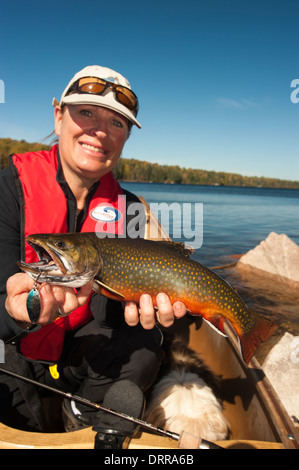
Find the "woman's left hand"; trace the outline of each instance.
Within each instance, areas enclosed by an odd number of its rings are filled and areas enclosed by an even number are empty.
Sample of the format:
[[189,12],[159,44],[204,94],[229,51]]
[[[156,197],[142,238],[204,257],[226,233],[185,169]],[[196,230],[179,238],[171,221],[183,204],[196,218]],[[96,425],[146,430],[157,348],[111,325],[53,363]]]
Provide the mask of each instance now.
[[128,325],[133,326],[137,325],[139,320],[144,329],[150,329],[154,327],[157,320],[163,327],[168,327],[172,325],[175,318],[180,318],[184,316],[187,310],[185,305],[181,301],[177,301],[171,304],[169,297],[164,293],[159,293],[156,298],[157,309],[154,308],[153,302],[151,296],[147,294],[143,294],[140,298],[139,302],[139,306],[133,302],[127,302],[125,305],[125,320]]

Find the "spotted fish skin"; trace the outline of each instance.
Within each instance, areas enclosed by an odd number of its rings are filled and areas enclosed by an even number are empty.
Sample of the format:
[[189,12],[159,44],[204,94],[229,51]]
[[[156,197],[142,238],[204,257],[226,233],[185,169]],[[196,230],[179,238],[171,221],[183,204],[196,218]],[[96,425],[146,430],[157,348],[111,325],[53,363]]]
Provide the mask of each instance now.
[[[229,284],[211,270],[190,258],[191,251],[176,243],[167,241],[155,241],[125,238],[100,238],[94,233],[80,233],[76,234],[63,234],[35,235],[27,237],[34,248],[36,244],[50,253],[59,242],[60,258],[80,259],[81,265],[86,265],[86,269],[93,273],[95,291],[116,300],[138,302],[142,293],[149,293],[155,303],[158,292],[165,292],[169,297],[172,303],[178,300],[182,301],[192,315],[201,315],[224,333],[224,321],[228,320],[232,325],[239,339],[244,360],[248,363],[261,342],[266,341],[276,328],[275,324],[269,319],[255,313],[249,309],[241,298]],[[72,274],[65,270],[62,284],[67,285],[67,276]],[[42,282],[42,268],[39,268],[39,278]],[[99,256],[90,256],[95,250]],[[47,283],[52,281],[47,273]],[[65,250],[61,245],[65,239]],[[59,255],[55,250],[55,257]],[[83,254],[87,252],[85,260]],[[90,244],[90,249],[85,248]],[[26,270],[23,263],[22,269]]]
[[105,239],[100,242],[100,251],[103,264],[100,273],[96,276],[102,284],[109,287],[123,296],[122,298],[100,286],[98,291],[112,298],[120,300],[129,300],[138,302],[141,293],[149,293],[155,302],[156,295],[160,292],[166,292],[172,302],[181,300],[193,315],[199,314],[223,332],[223,325],[225,320],[230,321],[240,340],[244,361],[249,362],[260,343],[267,340],[276,328],[275,324],[270,320],[251,311],[246,305],[242,299],[228,283],[208,268],[189,258],[189,252],[178,245],[167,242],[156,242],[145,240],[117,240],[117,244],[112,239]]

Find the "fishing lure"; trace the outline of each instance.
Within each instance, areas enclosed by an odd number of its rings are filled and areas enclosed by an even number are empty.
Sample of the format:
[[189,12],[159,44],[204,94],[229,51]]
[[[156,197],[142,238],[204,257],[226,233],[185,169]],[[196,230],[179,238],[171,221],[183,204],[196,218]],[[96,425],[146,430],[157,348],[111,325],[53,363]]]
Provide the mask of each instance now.
[[37,323],[38,320],[40,315],[41,308],[40,295],[37,286],[37,278],[36,280],[33,287],[29,293],[27,298],[26,305],[28,313],[31,323]]

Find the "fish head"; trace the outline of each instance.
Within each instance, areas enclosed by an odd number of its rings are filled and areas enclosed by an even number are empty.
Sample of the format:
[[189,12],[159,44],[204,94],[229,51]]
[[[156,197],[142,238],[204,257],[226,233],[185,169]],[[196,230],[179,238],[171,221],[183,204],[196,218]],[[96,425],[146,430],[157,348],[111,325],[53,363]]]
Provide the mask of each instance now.
[[29,274],[32,278],[41,282],[46,282],[58,285],[63,285],[71,287],[80,287],[86,284],[93,279],[100,269],[101,261],[99,253],[92,241],[90,234],[65,233],[63,234],[36,234],[30,235],[26,238],[26,242],[33,248],[38,256],[39,261],[34,263],[26,263],[21,261],[17,264],[21,269]]

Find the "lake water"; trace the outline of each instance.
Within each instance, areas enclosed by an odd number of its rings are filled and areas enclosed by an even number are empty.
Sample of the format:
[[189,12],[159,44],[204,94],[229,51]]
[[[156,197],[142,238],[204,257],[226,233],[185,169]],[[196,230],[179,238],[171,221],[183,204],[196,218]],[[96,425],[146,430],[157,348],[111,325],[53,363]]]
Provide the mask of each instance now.
[[203,246],[197,250],[202,260],[209,264],[215,261],[232,254],[242,254],[253,248],[272,231],[286,234],[299,245],[299,191],[295,190],[209,186],[141,183],[122,183],[123,187],[143,197],[150,203],[159,203],[164,202],[168,204],[175,203],[203,203]]
[[[148,203],[178,203],[182,208],[184,203],[203,203],[203,241],[202,246],[194,251],[193,258],[205,265],[211,267],[233,262],[231,255],[243,254],[252,249],[268,236],[270,232],[284,233],[299,245],[299,190],[254,188],[188,185],[138,183],[125,183],[121,185],[136,194],[144,197]],[[279,322],[284,329],[299,334],[299,294],[291,289],[279,286],[272,278],[267,279],[241,273],[235,269],[224,269],[218,273],[234,285],[250,306],[265,314],[273,314],[278,317]],[[181,220],[176,220],[176,213],[172,225],[181,224]],[[188,244],[188,240],[181,239]]]

